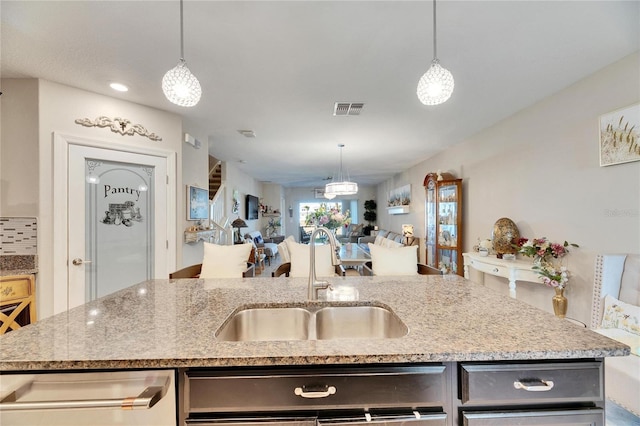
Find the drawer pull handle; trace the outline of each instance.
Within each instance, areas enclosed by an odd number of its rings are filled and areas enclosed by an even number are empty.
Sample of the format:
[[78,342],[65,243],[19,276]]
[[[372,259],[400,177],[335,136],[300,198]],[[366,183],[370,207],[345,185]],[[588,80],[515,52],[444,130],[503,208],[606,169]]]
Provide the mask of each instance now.
[[554,386],[554,381],[536,380],[523,380],[519,381],[514,381],[514,389],[522,389],[526,391],[534,392],[539,391],[547,391],[551,390]]
[[304,387],[297,387],[293,390],[295,394],[304,398],[323,398],[327,397],[336,393],[336,386],[323,386],[310,388]]

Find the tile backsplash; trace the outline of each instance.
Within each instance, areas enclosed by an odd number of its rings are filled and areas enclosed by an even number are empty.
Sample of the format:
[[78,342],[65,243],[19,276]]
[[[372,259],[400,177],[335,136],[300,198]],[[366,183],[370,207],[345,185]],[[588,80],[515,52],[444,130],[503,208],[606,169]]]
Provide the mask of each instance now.
[[22,217],[0,217],[0,255],[37,255],[37,219],[32,217],[28,218]]

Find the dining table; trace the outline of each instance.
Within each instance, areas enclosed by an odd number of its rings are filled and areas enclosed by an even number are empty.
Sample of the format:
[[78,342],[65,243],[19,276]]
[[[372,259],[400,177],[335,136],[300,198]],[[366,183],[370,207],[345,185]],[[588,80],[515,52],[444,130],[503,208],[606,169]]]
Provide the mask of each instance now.
[[346,268],[351,268],[358,269],[365,263],[371,260],[371,257],[368,251],[364,249],[357,244],[353,243],[344,243],[340,248],[339,255],[342,265]]

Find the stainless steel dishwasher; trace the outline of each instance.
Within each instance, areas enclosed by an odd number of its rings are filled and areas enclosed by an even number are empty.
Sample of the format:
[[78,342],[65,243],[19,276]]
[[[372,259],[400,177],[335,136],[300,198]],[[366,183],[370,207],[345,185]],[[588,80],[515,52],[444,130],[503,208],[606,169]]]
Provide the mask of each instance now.
[[356,425],[361,424],[390,425],[405,423],[416,425],[443,426],[447,424],[447,413],[450,407],[446,366],[439,363],[415,366],[347,366],[339,367],[325,366],[274,368],[218,369],[194,369],[182,370],[179,375],[179,413],[180,425],[198,426],[227,424],[232,425],[253,425],[280,424],[289,426],[298,425]]
[[3,373],[0,377],[0,425],[25,426],[45,425],[50,426],[123,426],[127,425],[146,426],[172,426],[176,424],[176,410],[174,370],[140,370],[138,371],[60,372],[23,373],[19,374]]

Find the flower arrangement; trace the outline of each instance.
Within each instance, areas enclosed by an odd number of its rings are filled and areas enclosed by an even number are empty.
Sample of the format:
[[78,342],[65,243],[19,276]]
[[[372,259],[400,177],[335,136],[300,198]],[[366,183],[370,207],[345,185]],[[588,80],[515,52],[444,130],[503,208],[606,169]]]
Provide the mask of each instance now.
[[534,265],[532,269],[537,272],[541,279],[547,286],[561,289],[565,288],[569,280],[570,274],[567,268],[560,264],[560,260],[569,253],[568,246],[580,247],[576,244],[565,241],[563,244],[550,242],[546,237],[530,239],[524,238],[519,238],[516,247],[524,256],[533,258]]
[[351,222],[350,212],[348,210],[343,214],[337,207],[327,208],[327,205],[323,202],[317,210],[308,213],[306,217],[305,224],[308,225],[323,226],[329,229],[336,229],[344,226],[348,226]]

